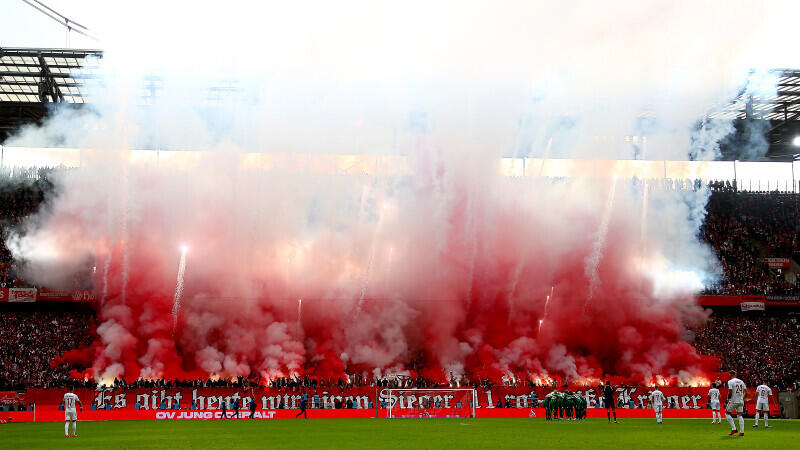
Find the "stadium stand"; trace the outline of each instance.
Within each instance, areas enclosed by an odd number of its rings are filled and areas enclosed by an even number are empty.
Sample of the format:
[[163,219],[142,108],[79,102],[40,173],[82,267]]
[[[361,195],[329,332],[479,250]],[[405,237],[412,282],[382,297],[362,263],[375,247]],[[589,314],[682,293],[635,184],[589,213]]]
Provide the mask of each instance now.
[[800,323],[796,315],[783,313],[767,315],[716,313],[702,329],[697,331],[694,344],[700,352],[716,356],[721,362],[723,371],[736,370],[747,384],[753,386],[764,383],[773,386],[777,386],[782,390],[796,390],[800,377],[800,367],[796,361],[797,350],[800,346]]
[[0,386],[0,390],[17,390],[33,387],[57,387],[82,384],[70,377],[70,371],[77,368],[67,363],[54,362],[68,351],[87,345],[91,342],[94,325],[94,313],[86,308],[77,310],[72,307],[56,308],[52,306],[39,307],[18,305],[19,310],[4,310],[0,316]]
[[6,169],[0,172],[0,287],[24,287],[30,285],[19,277],[20,272],[19,261],[14,261],[10,252],[6,245],[9,230],[19,225],[23,219],[37,211],[48,193],[52,191],[52,185],[48,180],[48,175],[52,170],[48,168],[26,168],[24,169]]
[[711,193],[706,220],[700,234],[714,249],[722,265],[723,273],[722,279],[706,289],[706,293],[721,294],[800,294],[795,271],[771,268],[762,258],[786,258],[790,267],[800,248],[798,229],[800,225],[799,196],[795,194],[771,193],[747,193],[724,190]]
[[[706,289],[705,293],[721,295],[761,294],[800,295],[796,276],[798,251],[800,247],[798,236],[800,195],[762,192],[737,192],[735,183],[711,182],[707,216],[699,235],[717,252],[723,268],[722,279]],[[0,390],[75,385],[76,381],[70,377],[70,370],[81,368],[62,363],[58,357],[69,351],[90,344],[96,323],[94,312],[88,307],[49,306],[40,302],[35,306],[4,306],[0,317]],[[737,369],[748,384],[765,382],[785,388],[793,388],[800,380],[800,370],[794,358],[800,341],[800,324],[794,314],[759,315],[723,312],[715,313],[705,327],[697,331],[695,344],[702,353],[718,356],[724,370]],[[14,260],[5,243],[9,232],[46,203],[46,198],[53,192],[53,184],[48,180],[53,168],[29,168],[0,171],[0,287],[33,287],[20,276],[22,262]],[[372,379],[358,375],[341,378],[338,374],[332,378],[280,378],[271,381],[271,388],[288,391],[327,387],[340,389],[365,386],[405,388],[409,387],[428,388],[441,385],[421,377],[412,378]],[[241,378],[236,380],[181,380],[141,381],[131,384],[116,379],[114,385],[137,388],[158,387],[246,387],[256,382],[255,378]],[[458,379],[459,386],[486,387],[515,384],[519,381],[478,379]],[[785,258],[784,267],[771,267],[762,258]],[[91,381],[79,381],[85,387],[94,387]],[[687,185],[694,189],[702,185],[697,182]]]

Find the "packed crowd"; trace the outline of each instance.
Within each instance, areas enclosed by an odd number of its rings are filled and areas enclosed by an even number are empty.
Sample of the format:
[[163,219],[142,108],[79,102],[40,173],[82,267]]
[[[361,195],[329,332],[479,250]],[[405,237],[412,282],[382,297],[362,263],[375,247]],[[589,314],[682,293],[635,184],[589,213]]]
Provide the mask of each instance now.
[[696,331],[694,346],[702,353],[716,356],[721,362],[723,371],[736,370],[740,377],[750,386],[756,386],[763,383],[783,389],[794,388],[800,380],[800,364],[797,357],[800,346],[800,319],[795,315],[782,315],[749,317],[741,314],[724,315],[714,315],[704,328]]
[[38,311],[3,311],[0,315],[0,378],[0,390],[14,390],[29,387],[49,387],[75,385],[76,381],[70,375],[70,371],[77,368],[69,364],[56,360],[69,351],[91,343],[94,314],[88,311]]
[[[81,369],[63,361],[60,357],[66,352],[87,345],[91,342],[95,320],[92,311],[37,310],[33,311],[3,311],[0,315],[0,343],[0,390],[12,390],[30,387],[97,387],[93,380],[76,380],[69,374],[72,369]],[[749,316],[739,313],[733,314],[717,313],[703,328],[696,330],[694,344],[701,353],[716,356],[721,362],[723,371],[735,369],[750,386],[765,383],[783,388],[791,388],[800,382],[800,367],[795,356],[800,345],[800,319],[792,314]],[[472,379],[450,373],[445,381],[435,382],[422,376],[394,375],[379,377],[355,374],[341,376],[319,377],[308,375],[273,378],[267,382],[271,388],[287,392],[337,388],[341,390],[354,387],[424,388],[465,386],[488,389],[497,384],[512,386],[542,386],[541,381],[523,377],[504,376],[495,381],[485,378]],[[218,378],[139,380],[128,382],[119,378],[113,381],[113,386],[132,388],[215,387],[248,388],[263,384],[258,375],[228,379]]]
[[[436,382],[420,375],[416,376],[395,374],[377,377],[372,377],[365,374],[346,374],[342,376],[321,377],[310,375],[295,375],[288,377],[276,377],[263,381],[258,373],[246,377],[242,376],[229,378],[160,379],[138,379],[130,382],[122,378],[116,378],[107,385],[100,384],[99,387],[129,388],[133,389],[138,388],[150,389],[155,388],[234,388],[245,389],[265,385],[272,389],[288,392],[298,392],[310,390],[337,388],[343,390],[355,387],[426,388],[459,387],[475,387],[487,390],[496,385],[501,384],[507,386],[556,386],[557,382],[553,379],[550,384],[545,384],[541,381],[523,377],[515,378],[504,375],[496,383],[487,378],[476,377],[473,381],[465,376],[451,374],[444,380]],[[77,383],[68,379],[58,379],[48,384],[48,386],[79,387],[97,388],[98,384],[90,380],[84,380]],[[78,341],[85,342],[86,338],[71,341],[77,345]]]
[[707,288],[705,294],[736,294],[795,295],[800,293],[800,287],[794,275],[787,277],[785,271],[770,267],[761,258],[771,257],[794,258],[800,249],[800,196],[793,194],[767,193],[735,193],[731,191],[712,192],[708,203],[706,220],[701,229],[701,237],[715,249],[722,266],[723,274],[721,279]]
[[[723,294],[800,294],[797,280],[763,263],[763,257],[797,258],[800,247],[800,196],[795,194],[737,192],[736,184],[717,182],[707,185],[711,191],[706,220],[699,235],[711,245],[720,259],[723,271],[721,280],[708,288],[706,293]],[[70,364],[54,363],[56,357],[90,342],[95,318],[90,311],[18,311],[0,312],[0,389],[76,385],[76,381],[69,376]],[[725,369],[737,368],[748,383],[764,382],[788,386],[800,379],[800,368],[793,356],[800,343],[800,326],[795,318],[718,316],[697,333],[696,345],[704,353],[719,356]],[[44,204],[54,186],[47,180],[51,171],[38,169],[11,173],[0,171],[0,288],[30,286],[21,276],[23,262],[14,261],[6,245],[9,233]],[[432,381],[420,375],[380,377],[355,374],[341,377],[282,377],[269,380],[271,388],[289,391],[323,388],[362,386],[406,388],[426,388],[446,386],[468,386],[488,389],[495,383],[539,385],[537,381],[515,376],[494,380],[449,375],[446,381]],[[169,380],[152,381],[140,380],[129,384],[122,380],[113,381],[115,385],[134,387],[246,387],[259,383],[257,376],[225,380],[219,379]],[[682,189],[700,189],[702,184],[680,184]],[[85,387],[95,387],[91,381],[81,381]],[[90,276],[82,276],[82,287]]]
[[45,172],[38,178],[27,177],[28,173],[14,173],[6,171],[0,171],[0,287],[25,287],[30,285],[18,276],[21,272],[20,262],[13,259],[11,253],[7,247],[6,243],[10,230],[16,227],[28,216],[37,211],[48,193],[52,191],[52,185],[48,180]]

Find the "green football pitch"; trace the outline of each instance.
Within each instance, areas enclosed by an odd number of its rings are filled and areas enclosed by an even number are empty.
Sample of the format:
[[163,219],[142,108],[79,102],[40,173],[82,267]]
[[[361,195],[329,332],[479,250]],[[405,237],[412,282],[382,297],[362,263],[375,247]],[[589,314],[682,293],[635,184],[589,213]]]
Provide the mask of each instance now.
[[330,419],[302,420],[246,420],[230,421],[216,420],[79,422],[77,439],[63,437],[63,422],[0,424],[1,441],[9,448],[232,448],[240,447],[275,448],[558,448],[794,448],[800,436],[800,420],[771,420],[772,429],[752,428],[753,420],[747,420],[745,436],[728,436],[729,426],[723,419],[723,424],[710,424],[710,420],[688,419],[667,420],[660,426],[650,419],[629,419],[610,425],[603,419],[592,419],[581,422],[570,421],[548,422],[544,420],[509,419]]

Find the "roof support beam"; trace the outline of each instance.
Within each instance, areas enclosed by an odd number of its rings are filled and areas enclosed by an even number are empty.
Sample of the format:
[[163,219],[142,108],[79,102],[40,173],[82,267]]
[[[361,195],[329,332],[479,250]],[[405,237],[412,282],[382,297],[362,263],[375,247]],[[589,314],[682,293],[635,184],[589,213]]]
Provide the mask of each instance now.
[[38,57],[41,67],[39,93],[40,100],[44,103],[48,102],[47,96],[49,95],[53,103],[59,103],[63,101],[63,96],[57,84],[51,75],[50,69],[41,53]]

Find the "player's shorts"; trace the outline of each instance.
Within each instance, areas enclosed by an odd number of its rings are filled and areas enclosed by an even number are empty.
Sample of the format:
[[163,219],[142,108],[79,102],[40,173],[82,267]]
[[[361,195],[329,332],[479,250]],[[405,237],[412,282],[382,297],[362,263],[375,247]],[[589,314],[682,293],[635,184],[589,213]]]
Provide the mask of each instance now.
[[616,406],[613,398],[604,398],[605,407],[608,408],[615,409]]
[[654,403],[653,406],[654,412],[657,413],[661,413],[663,410],[663,404],[658,403]]
[[76,410],[65,410],[65,421],[73,421],[77,420],[77,414]]
[[756,405],[756,410],[765,411],[769,411],[769,405],[768,401],[758,401]]
[[729,401],[726,407],[726,411],[729,413],[736,411],[736,412],[741,413],[743,412],[744,404],[743,402],[735,402]]
[[711,402],[710,403],[710,408],[713,410],[717,410],[717,412],[720,408],[720,402],[718,401],[713,401]]

